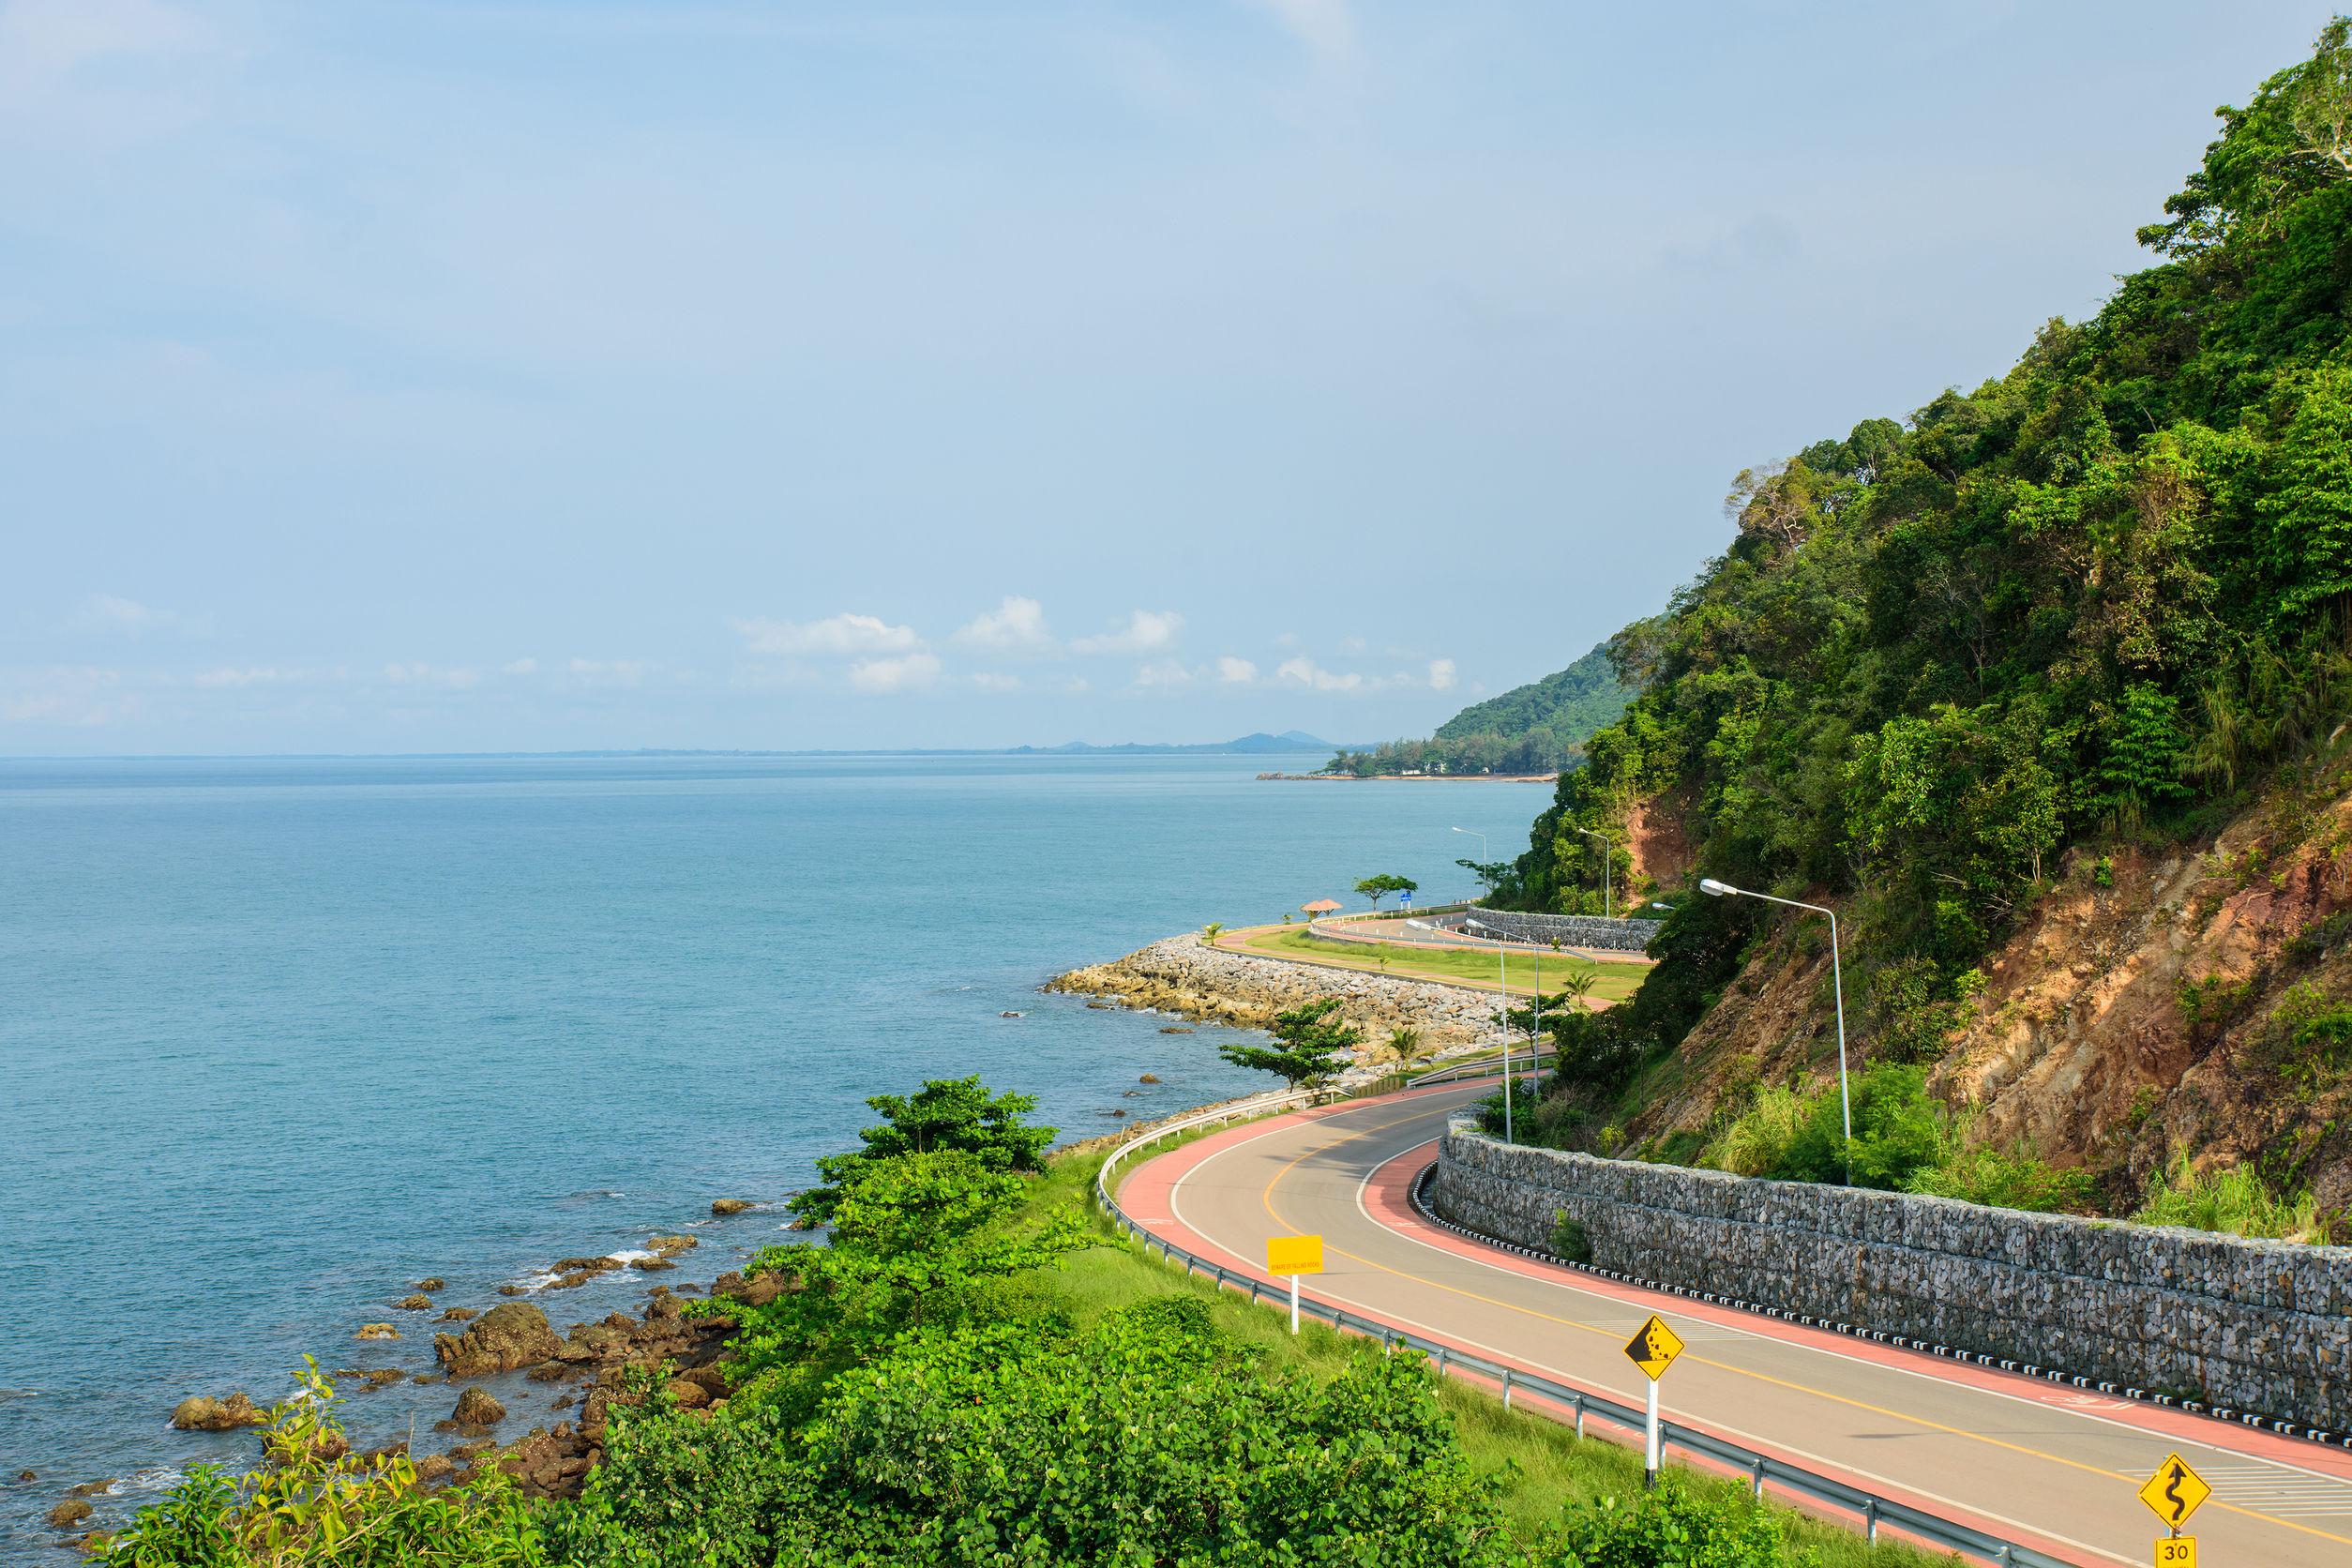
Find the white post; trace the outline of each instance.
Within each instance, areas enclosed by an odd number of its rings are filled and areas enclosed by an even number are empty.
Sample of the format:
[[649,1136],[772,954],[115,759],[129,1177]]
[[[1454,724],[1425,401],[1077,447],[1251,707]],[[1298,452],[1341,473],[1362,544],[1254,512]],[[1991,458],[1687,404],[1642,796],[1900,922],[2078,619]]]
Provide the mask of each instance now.
[[1289,1332],[1295,1336],[1299,1332],[1300,1320],[1300,1276],[1296,1274],[1291,1274],[1290,1278]]
[[1661,1461],[1661,1439],[1658,1380],[1653,1378],[1648,1380],[1646,1445],[1645,1452],[1645,1490],[1655,1491]]
[[1850,1145],[1852,1138],[1847,1074],[1847,1048],[1842,999],[1842,975],[1838,923],[1834,912],[1824,910],[1831,924],[1832,942],[1833,983],[1838,1035],[1841,1104],[1844,1134],[1847,1148],[1848,1183],[1850,1186]]

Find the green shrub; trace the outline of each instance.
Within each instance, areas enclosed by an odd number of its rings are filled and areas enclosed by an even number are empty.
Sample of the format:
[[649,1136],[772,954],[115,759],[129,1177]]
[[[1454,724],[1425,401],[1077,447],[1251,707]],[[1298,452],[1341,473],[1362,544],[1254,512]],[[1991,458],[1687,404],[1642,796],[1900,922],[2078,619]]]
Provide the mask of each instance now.
[[1759,1089],[1746,1109],[1724,1129],[1699,1157],[1701,1164],[1746,1176],[1762,1176],[1781,1168],[1799,1131],[1812,1112],[1814,1102],[1789,1088],[1768,1086]]
[[2272,1049],[2287,1072],[2307,1079],[2339,1073],[2352,1058],[2352,1002],[2330,1002],[2315,983],[2306,982],[2289,988],[2267,1019],[2266,1033]]
[[1915,1194],[1951,1198],[1984,1205],[2034,1212],[2083,1212],[2092,1208],[2096,1184],[2088,1171],[2053,1168],[2022,1147],[2005,1151],[1990,1145],[1952,1147],[1936,1165],[1917,1171],[1905,1183],[1905,1190]]
[[1774,1520],[1763,1507],[1730,1489],[1699,1485],[1669,1473],[1657,1492],[1643,1495],[1627,1504],[1612,1497],[1570,1513],[1556,1555],[1545,1554],[1541,1560],[1560,1568],[1802,1568],[1817,1560],[1814,1552],[1791,1552]]
[[1591,1263],[1592,1257],[1592,1248],[1586,1228],[1563,1209],[1557,1214],[1550,1239],[1550,1247],[1555,1256],[1568,1261],[1579,1263]]
[[511,1478],[493,1466],[461,1487],[424,1490],[405,1452],[380,1455],[354,1455],[332,1411],[339,1396],[313,1363],[306,1361],[299,1395],[272,1409],[264,1437],[266,1463],[238,1479],[204,1465],[101,1547],[98,1556],[110,1568],[298,1568],[333,1563],[339,1568],[526,1568],[551,1561],[539,1528],[541,1514],[521,1500]]
[[1939,1163],[1948,1146],[1946,1113],[1926,1093],[1924,1070],[1907,1064],[1885,1064],[1871,1069],[1851,1080],[1853,1138],[1849,1145],[1842,1136],[1842,1108],[1834,1086],[1817,1098],[1778,1165],[1764,1174],[1780,1178],[1896,1189],[1918,1171]]
[[2133,1218],[2140,1223],[2181,1227],[2254,1238],[2295,1240],[2325,1244],[2331,1240],[2332,1220],[2320,1216],[2309,1193],[2288,1195],[2273,1191],[2252,1168],[2241,1165],[2205,1173],[2194,1171],[2184,1153],[2173,1163]]

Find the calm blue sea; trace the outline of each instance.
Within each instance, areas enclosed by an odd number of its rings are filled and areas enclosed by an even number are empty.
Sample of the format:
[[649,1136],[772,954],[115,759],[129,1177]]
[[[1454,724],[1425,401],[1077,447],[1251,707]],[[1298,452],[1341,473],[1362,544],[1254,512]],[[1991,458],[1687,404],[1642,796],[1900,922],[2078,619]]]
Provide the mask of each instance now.
[[[691,1224],[704,1243],[668,1281],[704,1280],[777,1236],[777,1214],[709,1220],[713,1197],[775,1198],[808,1181],[811,1156],[852,1141],[867,1094],[970,1072],[1039,1096],[1042,1115],[1073,1138],[1254,1087],[1215,1057],[1216,1031],[1164,1036],[1161,1020],[1035,993],[1050,973],[1209,920],[1262,920],[1380,870],[1418,877],[1426,900],[1469,891],[1457,825],[1486,831],[1497,857],[1518,851],[1545,786],[1256,783],[1251,775],[1319,758],[977,758],[0,761],[0,1555],[26,1557],[53,1538],[37,1519],[73,1483],[116,1478],[102,1523],[203,1459],[244,1459],[252,1438],[173,1434],[165,1417],[187,1393],[279,1395],[306,1351],[326,1366],[430,1368],[431,1325],[389,1304],[427,1274],[448,1280],[436,1304],[485,1305],[563,1254],[611,1252]],[[428,1438],[451,1392],[406,1385],[350,1400],[355,1433]],[[644,1275],[539,1297],[559,1327],[642,1301]],[[542,1421],[558,1390],[514,1382],[508,1432]],[[354,1344],[357,1324],[392,1319],[406,1333],[398,1345]]]

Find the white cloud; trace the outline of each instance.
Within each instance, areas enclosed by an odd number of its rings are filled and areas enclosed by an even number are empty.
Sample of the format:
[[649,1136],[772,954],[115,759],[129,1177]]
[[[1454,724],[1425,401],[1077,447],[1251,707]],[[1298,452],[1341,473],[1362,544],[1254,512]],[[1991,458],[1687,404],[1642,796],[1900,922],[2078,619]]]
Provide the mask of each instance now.
[[94,592],[77,604],[69,623],[74,630],[136,638],[150,632],[168,631],[199,638],[209,634],[209,624],[121,596]]
[[990,693],[1005,693],[1018,690],[1023,685],[1018,676],[992,671],[980,671],[971,677],[974,688]]
[[1074,652],[1086,655],[1126,655],[1151,653],[1172,648],[1184,625],[1184,616],[1172,611],[1151,611],[1139,610],[1131,612],[1125,626],[1108,634],[1076,640],[1070,644]]
[[1232,656],[1223,656],[1214,662],[1218,679],[1226,684],[1247,684],[1257,679],[1258,668],[1252,661]]
[[1368,684],[1365,677],[1356,672],[1337,672],[1325,670],[1304,656],[1286,661],[1276,669],[1277,679],[1290,682],[1314,691],[1335,692],[1353,692],[1365,689]]
[[517,676],[526,676],[536,672],[539,667],[536,658],[525,656],[512,661],[502,667],[502,671],[506,674]]
[[575,656],[567,662],[567,672],[586,684],[632,687],[641,685],[647,673],[656,667],[649,662],[641,660],[594,660]]
[[384,671],[384,678],[397,684],[437,686],[451,689],[465,689],[475,686],[480,679],[478,671],[466,667],[441,667],[421,661],[387,663]]
[[61,724],[90,728],[138,713],[137,696],[120,693],[121,672],[111,669],[83,666],[10,672],[0,691],[0,721]]
[[204,690],[282,685],[306,682],[313,678],[309,672],[298,670],[284,670],[274,667],[222,667],[199,672],[190,677],[190,684]]
[[875,616],[844,612],[818,622],[794,623],[762,619],[739,620],[735,624],[752,653],[776,656],[813,655],[841,656],[906,653],[920,649],[924,641],[911,626],[891,625]]
[[1352,654],[1361,654],[1366,650],[1367,645],[1364,637],[1351,635],[1343,639],[1340,644],[1341,652]]
[[889,694],[924,688],[935,682],[941,671],[941,660],[927,653],[914,653],[899,656],[870,659],[852,665],[848,673],[850,684],[857,690],[870,694]]
[[953,634],[953,641],[966,646],[1002,651],[1034,652],[1049,649],[1054,641],[1046,625],[1039,600],[1008,595],[995,611],[983,613]]
[[1176,690],[1191,686],[1195,680],[1195,675],[1179,661],[1171,658],[1155,661],[1139,669],[1132,684],[1136,689]]
[[185,12],[153,0],[12,0],[0,6],[0,107],[22,107],[26,99],[73,76],[83,68],[124,54],[179,53],[205,43],[204,34]]
[[1455,662],[1449,658],[1439,658],[1431,661],[1427,668],[1427,682],[1433,691],[1445,691],[1451,689],[1458,683]]
[[1348,0],[1254,0],[1260,8],[1272,12],[1285,28],[1320,60],[1342,61],[1352,55],[1355,46],[1355,31]]

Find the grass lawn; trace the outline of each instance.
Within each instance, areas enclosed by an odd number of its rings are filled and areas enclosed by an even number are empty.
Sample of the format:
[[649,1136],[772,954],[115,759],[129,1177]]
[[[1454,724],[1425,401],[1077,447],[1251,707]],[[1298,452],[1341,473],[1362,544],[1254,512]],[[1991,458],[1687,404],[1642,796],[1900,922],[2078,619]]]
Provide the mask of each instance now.
[[[1087,1204],[1104,1244],[1072,1255],[1028,1286],[1081,1320],[1148,1298],[1185,1293],[1212,1303],[1219,1327],[1263,1352],[1268,1367],[1334,1377],[1353,1356],[1381,1353],[1360,1339],[1310,1321],[1295,1338],[1288,1333],[1285,1313],[1248,1301],[1159,1260],[1113,1229],[1091,1205],[1091,1188],[1101,1155],[1056,1159],[1039,1186],[1035,1202],[1077,1201]],[[1610,1496],[1630,1500],[1641,1491],[1640,1459],[1636,1451],[1597,1439],[1576,1440],[1570,1428],[1535,1415],[1503,1409],[1498,1396],[1449,1378],[1437,1391],[1472,1463],[1508,1479],[1502,1504],[1509,1528],[1525,1541],[1572,1504]],[[1892,1544],[1871,1547],[1855,1532],[1788,1509],[1774,1509],[1791,1545],[1817,1547],[1819,1568],[1922,1568],[1938,1558]],[[1739,1490],[1738,1484],[1693,1478],[1692,1485]]]
[[[1340,942],[1314,936],[1303,929],[1275,929],[1243,938],[1244,948],[1279,957],[1398,976],[1492,985],[1498,971],[1497,956],[1490,950],[1418,947],[1400,943]],[[1546,994],[1558,992],[1572,975],[1594,975],[1591,997],[1617,1003],[1633,995],[1648,973],[1647,966],[1592,961],[1566,955],[1546,955],[1540,959],[1541,985]],[[1515,951],[1507,955],[1508,983],[1513,994],[1527,994],[1530,956]]]

